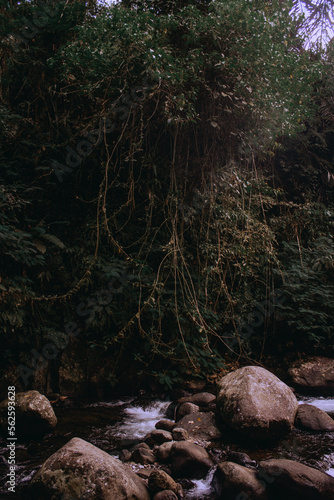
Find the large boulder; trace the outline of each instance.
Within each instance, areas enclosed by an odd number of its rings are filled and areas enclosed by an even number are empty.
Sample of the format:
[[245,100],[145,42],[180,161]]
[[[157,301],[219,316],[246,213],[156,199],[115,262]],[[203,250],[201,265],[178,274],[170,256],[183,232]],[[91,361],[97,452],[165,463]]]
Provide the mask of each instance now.
[[325,395],[334,395],[334,359],[318,356],[301,363],[298,363],[291,367],[288,372],[291,378],[293,386],[297,388],[301,392],[312,394]]
[[215,415],[213,412],[197,412],[195,413],[186,415],[182,419],[177,422],[177,427],[185,429],[188,433],[189,438],[196,439],[201,439],[209,441],[214,440],[220,439],[222,435],[216,424]]
[[214,464],[214,463],[207,451],[203,448],[197,445],[187,441],[181,441],[179,442],[174,442],[171,451],[171,458],[174,474],[179,477],[187,477],[197,479],[203,478]]
[[[32,391],[17,393],[15,397],[15,408],[16,430],[16,436],[31,437],[49,432],[57,425],[57,419],[50,402],[45,396],[36,391],[32,390]],[[2,431],[7,430],[8,422],[8,406],[9,400],[7,399],[0,403],[0,424]]]
[[218,499],[231,500],[241,499],[256,500],[267,500],[267,491],[266,487],[256,476],[256,472],[236,463],[230,462],[223,462],[218,465],[214,475],[212,484],[217,495]]
[[297,500],[334,500],[334,478],[328,474],[294,461],[285,459],[273,459],[265,461],[259,463],[259,476],[263,481],[267,483],[268,491],[273,492],[275,498],[283,498]]
[[85,498],[87,500],[126,500],[130,499],[137,500],[150,500],[150,496],[143,480],[136,475],[132,470],[117,459],[91,444],[79,438],[73,438],[59,450],[46,460],[29,485],[28,498],[35,500],[46,500],[75,499]]
[[315,431],[330,432],[334,432],[334,421],[327,413],[320,409],[312,405],[308,404],[300,404],[296,416],[295,423],[296,427],[303,429]]
[[223,377],[218,383],[217,409],[221,418],[226,424],[250,438],[260,440],[277,439],[292,430],[298,406],[297,400],[290,388],[270,372],[263,368],[254,366],[248,366],[230,373]]

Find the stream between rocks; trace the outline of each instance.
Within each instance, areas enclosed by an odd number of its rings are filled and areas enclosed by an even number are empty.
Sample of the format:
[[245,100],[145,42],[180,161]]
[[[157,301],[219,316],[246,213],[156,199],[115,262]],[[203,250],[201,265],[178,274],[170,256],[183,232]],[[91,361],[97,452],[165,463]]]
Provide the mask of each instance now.
[[[54,432],[46,436],[40,441],[17,442],[16,453],[17,468],[16,473],[17,486],[15,494],[8,492],[6,485],[8,466],[6,459],[8,452],[6,441],[0,437],[0,498],[23,499],[25,488],[44,461],[73,437],[79,437],[87,441],[118,458],[120,451],[137,443],[149,432],[153,430],[156,422],[165,417],[165,413],[170,402],[158,400],[150,401],[146,399],[124,398],[125,399],[109,402],[77,402],[67,399],[54,408],[59,422]],[[270,448],[249,447],[249,443],[243,447],[240,443],[213,442],[208,448],[214,457],[218,460],[228,445],[231,451],[244,451],[254,460],[258,461],[273,458],[289,458],[322,470],[334,477],[334,444],[333,433],[313,433],[295,429],[289,436]],[[210,486],[214,470],[212,468],[205,479],[192,481],[194,486],[185,492],[185,498],[201,500],[217,498]],[[309,403],[325,411],[334,419],[334,398],[316,398],[297,396],[300,403]],[[135,471],[146,466],[137,465]]]

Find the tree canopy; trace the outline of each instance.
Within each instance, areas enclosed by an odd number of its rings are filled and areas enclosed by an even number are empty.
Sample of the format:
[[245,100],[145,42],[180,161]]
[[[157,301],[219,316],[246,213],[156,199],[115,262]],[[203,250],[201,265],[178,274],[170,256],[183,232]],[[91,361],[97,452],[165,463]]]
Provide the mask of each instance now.
[[[257,360],[293,345],[295,349],[327,351],[332,345],[333,289],[333,194],[334,172],[333,44],[325,50],[306,49],[299,19],[291,15],[292,3],[275,0],[124,2],[109,7],[90,2],[57,0],[44,6],[37,2],[4,2],[1,33],[0,176],[0,290],[4,364],[31,366],[31,349],[39,349],[51,342],[61,353],[64,325],[75,322],[80,328],[80,341],[88,349],[106,353],[116,359],[110,384],[132,363],[168,387],[189,371],[202,377],[216,371],[223,361],[234,356]],[[120,290],[105,295],[113,278]]]

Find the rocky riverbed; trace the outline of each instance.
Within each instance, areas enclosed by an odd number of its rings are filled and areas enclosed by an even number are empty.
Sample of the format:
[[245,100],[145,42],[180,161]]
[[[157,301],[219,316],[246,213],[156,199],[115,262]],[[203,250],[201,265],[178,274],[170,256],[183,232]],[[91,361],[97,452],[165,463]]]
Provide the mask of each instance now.
[[[293,472],[296,463],[307,467],[304,471],[296,470],[294,474],[311,474],[307,481],[312,481],[312,473],[321,475],[314,478],[315,483],[332,481],[334,465],[334,435],[332,431],[316,431],[294,426],[290,432],[272,442],[254,439],[226,425],[217,414],[215,395],[209,392],[187,395],[177,401],[126,398],[122,400],[103,402],[77,402],[64,397],[53,404],[58,423],[42,440],[36,437],[19,440],[16,449],[17,457],[16,494],[8,493],[6,481],[8,470],[6,441],[2,438],[0,451],[1,463],[1,497],[25,498],[33,479],[43,463],[47,463],[46,471],[53,466],[46,461],[65,446],[62,461],[67,453],[66,447],[70,441],[77,453],[86,453],[83,449],[88,446],[87,457],[92,455],[91,444],[98,455],[101,450],[133,472],[146,487],[140,494],[144,500],[149,485],[148,498],[165,498],[206,499],[235,498],[244,491],[251,498],[285,498],[271,495],[271,479],[285,489],[280,480]],[[325,411],[327,415],[334,416],[334,397],[311,397],[297,394],[298,409],[307,404]],[[329,492],[332,483],[324,484],[322,493],[311,490],[312,497],[299,485],[301,498],[333,498]],[[87,496],[74,495],[70,498],[114,498],[120,500],[119,493],[106,494],[99,492]],[[161,483],[166,480],[174,496],[162,496]],[[172,482],[161,477],[154,477],[153,470],[161,470],[160,476],[166,473]],[[239,486],[231,482],[234,473],[239,479]],[[33,492],[29,498],[52,498],[47,496],[37,496]]]

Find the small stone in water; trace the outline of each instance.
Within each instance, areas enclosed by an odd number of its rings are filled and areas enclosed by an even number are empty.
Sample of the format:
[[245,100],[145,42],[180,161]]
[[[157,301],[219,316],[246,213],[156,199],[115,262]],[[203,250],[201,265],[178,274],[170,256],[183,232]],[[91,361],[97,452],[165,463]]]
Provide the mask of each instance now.
[[171,432],[175,426],[175,422],[174,422],[171,420],[164,419],[159,421],[155,424],[155,428],[165,430]]
[[182,428],[174,428],[172,432],[173,440],[178,441],[180,441],[187,440],[189,437],[187,430]]
[[134,446],[132,451],[134,451],[138,449],[139,448],[144,448],[148,450],[150,450],[150,448],[147,443],[142,442],[140,443],[139,443]]
[[172,434],[168,431],[157,429],[156,429],[151,432],[151,436],[154,441],[159,444],[163,444],[161,443],[172,441]]
[[153,464],[156,460],[155,456],[151,450],[147,450],[146,448],[140,447],[135,450],[132,454],[132,459],[136,462],[145,465],[149,464]]

